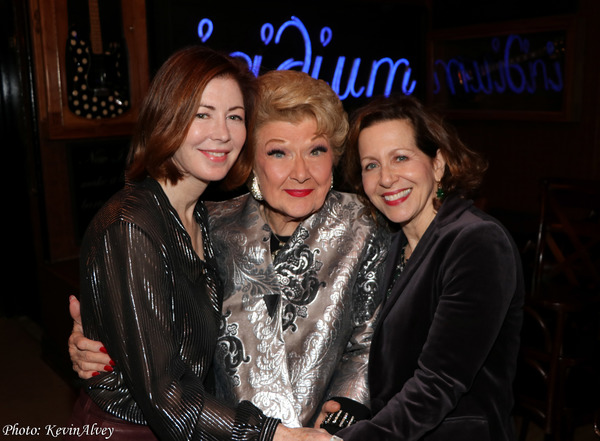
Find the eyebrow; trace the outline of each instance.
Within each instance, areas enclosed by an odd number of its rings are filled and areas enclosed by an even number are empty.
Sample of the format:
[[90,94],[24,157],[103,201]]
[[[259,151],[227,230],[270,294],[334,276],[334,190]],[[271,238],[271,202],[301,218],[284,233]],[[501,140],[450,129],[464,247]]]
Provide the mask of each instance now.
[[[204,104],[201,103],[200,102],[199,107],[203,107],[212,110],[216,110],[216,107],[212,105]],[[245,110],[244,106],[242,105],[236,106],[238,105],[231,107],[228,109],[226,110],[230,111],[239,109],[244,110]]]
[[360,157],[359,160],[361,162],[365,160],[377,160],[377,158],[373,156],[369,156],[371,155],[368,156]]
[[[265,145],[272,142],[284,144],[286,143],[290,143],[290,141],[285,139],[285,138],[274,137],[269,139],[265,140]],[[322,139],[327,142],[327,146],[330,146],[331,142],[329,141],[325,135],[317,135],[310,139],[310,142],[314,142],[320,139]]]
[[284,145],[290,142],[282,138],[270,138],[264,141],[264,146],[268,146],[269,144]]

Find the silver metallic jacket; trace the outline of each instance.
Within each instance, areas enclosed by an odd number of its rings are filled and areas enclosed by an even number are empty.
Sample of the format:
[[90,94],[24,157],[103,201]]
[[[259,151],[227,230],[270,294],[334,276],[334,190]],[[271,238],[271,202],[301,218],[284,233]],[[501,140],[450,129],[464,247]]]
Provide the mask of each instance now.
[[[368,406],[367,363],[375,311],[379,301],[377,283],[390,239],[387,232],[377,227],[365,207],[354,195],[331,191],[322,209],[302,222],[273,261],[270,249],[271,230],[259,210],[259,204],[249,194],[224,202],[208,202],[211,235],[216,253],[219,272],[225,287],[221,335],[216,353],[217,377],[223,397],[231,402],[248,399],[270,416],[280,418],[289,428],[309,424],[325,399],[336,396],[348,397]],[[274,296],[276,308],[269,314],[266,301],[267,296]]]

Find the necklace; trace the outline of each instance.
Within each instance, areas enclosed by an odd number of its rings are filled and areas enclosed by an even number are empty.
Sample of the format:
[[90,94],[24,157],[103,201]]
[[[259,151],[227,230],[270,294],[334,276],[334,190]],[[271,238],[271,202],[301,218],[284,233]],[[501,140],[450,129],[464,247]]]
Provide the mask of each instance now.
[[397,265],[397,270],[398,268],[401,272],[403,271],[406,264],[407,259],[406,258],[406,245],[402,247],[401,251],[400,260],[398,264]]
[[391,282],[386,293],[386,298],[388,298],[395,284],[404,270],[407,262],[406,256],[406,249],[407,245],[404,245],[401,250],[399,262],[395,266],[393,277]]
[[275,259],[279,252],[285,245],[287,243],[291,236],[280,236],[275,233],[269,218],[269,214],[262,204],[259,209],[261,212],[266,222],[269,227],[271,233],[270,240],[270,248],[272,260],[276,260]]
[[285,245],[291,236],[277,236],[271,228],[271,233],[270,246],[272,258],[274,260],[280,251]]

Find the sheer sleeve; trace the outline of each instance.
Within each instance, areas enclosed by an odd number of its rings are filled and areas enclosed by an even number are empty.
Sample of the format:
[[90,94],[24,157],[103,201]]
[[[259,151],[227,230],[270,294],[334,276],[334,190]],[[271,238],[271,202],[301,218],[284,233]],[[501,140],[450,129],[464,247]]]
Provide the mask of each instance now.
[[[130,421],[148,424],[161,440],[271,440],[279,421],[266,417],[251,403],[242,403],[235,409],[224,406],[206,391],[204,379],[212,358],[216,337],[210,326],[212,309],[206,288],[198,290],[198,280],[175,280],[174,265],[181,265],[167,252],[164,244],[156,240],[156,235],[128,222],[117,222],[109,226],[87,249],[82,270],[82,315],[86,335],[103,342],[116,364],[114,371],[91,379],[88,384],[90,396],[107,411]],[[205,353],[198,355],[186,349],[192,346]]]

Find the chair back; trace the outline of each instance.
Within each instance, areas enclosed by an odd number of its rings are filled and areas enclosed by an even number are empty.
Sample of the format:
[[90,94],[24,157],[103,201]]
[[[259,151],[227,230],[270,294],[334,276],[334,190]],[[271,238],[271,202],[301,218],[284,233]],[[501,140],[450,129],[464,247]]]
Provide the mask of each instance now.
[[543,181],[539,223],[531,293],[533,298],[540,298],[559,290],[564,293],[567,288],[579,293],[600,294],[600,180],[548,179]]

